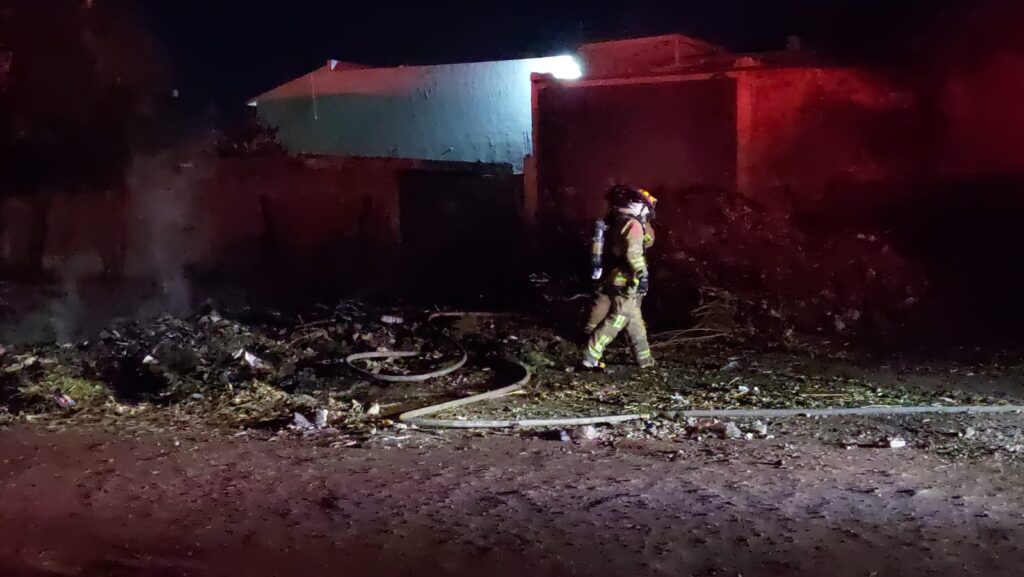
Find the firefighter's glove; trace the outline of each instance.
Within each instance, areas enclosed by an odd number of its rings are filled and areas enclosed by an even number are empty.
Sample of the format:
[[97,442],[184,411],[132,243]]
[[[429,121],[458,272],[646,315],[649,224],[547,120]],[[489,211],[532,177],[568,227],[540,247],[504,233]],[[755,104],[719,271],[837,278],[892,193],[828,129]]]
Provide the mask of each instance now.
[[643,275],[638,278],[636,289],[637,293],[640,297],[644,297],[649,293],[650,287],[649,275]]

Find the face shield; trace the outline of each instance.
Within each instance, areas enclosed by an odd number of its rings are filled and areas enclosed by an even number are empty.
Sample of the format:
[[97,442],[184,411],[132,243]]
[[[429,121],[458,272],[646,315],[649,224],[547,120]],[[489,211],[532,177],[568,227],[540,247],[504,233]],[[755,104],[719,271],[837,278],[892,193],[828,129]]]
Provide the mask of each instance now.
[[644,189],[637,189],[642,198],[647,209],[645,217],[646,221],[654,221],[656,217],[656,211],[655,211],[658,200],[651,193]]
[[640,202],[633,202],[635,203],[630,203],[624,208],[623,212],[641,220],[648,220],[651,214],[652,214],[650,208],[646,203]]

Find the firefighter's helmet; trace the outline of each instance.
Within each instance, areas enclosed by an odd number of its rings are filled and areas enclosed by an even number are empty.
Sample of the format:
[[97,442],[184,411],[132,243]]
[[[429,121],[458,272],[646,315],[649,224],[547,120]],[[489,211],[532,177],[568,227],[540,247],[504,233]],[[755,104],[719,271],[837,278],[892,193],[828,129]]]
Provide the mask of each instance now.
[[627,207],[632,204],[639,203],[643,203],[649,208],[651,212],[654,212],[658,201],[651,193],[644,189],[640,188],[635,188],[623,185],[615,185],[608,190],[607,199],[612,206],[619,207]]

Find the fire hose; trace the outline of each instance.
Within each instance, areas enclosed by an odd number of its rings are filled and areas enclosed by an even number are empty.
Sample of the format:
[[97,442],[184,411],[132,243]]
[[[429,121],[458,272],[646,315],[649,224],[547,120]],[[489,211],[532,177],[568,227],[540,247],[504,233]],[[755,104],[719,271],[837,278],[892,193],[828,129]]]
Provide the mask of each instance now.
[[[483,393],[402,413],[399,417],[400,422],[424,428],[458,428],[463,429],[564,427],[600,424],[613,424],[643,419],[649,416],[637,414],[585,417],[573,417],[542,419],[482,420],[436,419],[427,417],[443,411],[503,397],[520,391],[532,380],[532,374],[527,366],[517,361],[512,361],[522,374],[513,384]],[[347,356],[345,360],[348,367],[369,378],[390,383],[407,383],[422,382],[451,374],[463,367],[468,360],[468,353],[457,341],[444,337],[456,346],[459,352],[458,360],[433,371],[424,373],[404,375],[384,374],[371,371],[356,365],[360,361],[419,357],[423,353],[416,351],[391,351],[358,353]],[[460,318],[468,316],[496,316],[491,313],[435,313],[428,318],[428,323],[440,318]]]
[[[568,427],[601,424],[613,424],[649,419],[650,415],[632,414],[586,417],[565,417],[545,419],[490,420],[437,419],[427,417],[443,411],[504,397],[522,390],[531,380],[532,374],[528,367],[517,361],[512,361],[521,371],[521,377],[510,385],[483,393],[405,412],[399,415],[399,421],[416,427],[473,429]],[[700,418],[770,418],[803,417],[872,416],[936,414],[995,414],[1024,413],[1024,405],[982,405],[978,406],[879,406],[854,408],[792,409],[733,409],[680,411],[677,416]],[[462,368],[468,360],[468,354],[458,342],[448,339],[458,348],[460,355],[457,361],[431,372],[408,375],[397,375],[374,373],[356,365],[356,361],[382,359],[408,358],[420,356],[421,352],[405,351],[359,353],[346,357],[346,363],[353,369],[369,378],[386,382],[399,383],[421,382],[448,375]],[[474,316],[495,316],[490,313],[438,313],[429,317],[428,323],[440,318]]]

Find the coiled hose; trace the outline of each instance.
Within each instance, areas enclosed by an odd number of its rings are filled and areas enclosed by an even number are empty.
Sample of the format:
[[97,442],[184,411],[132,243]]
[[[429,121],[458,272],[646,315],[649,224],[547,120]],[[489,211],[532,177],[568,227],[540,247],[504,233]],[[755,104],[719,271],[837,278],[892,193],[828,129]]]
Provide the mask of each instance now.
[[[647,416],[638,414],[575,418],[500,420],[474,420],[434,419],[427,416],[451,409],[503,397],[521,390],[532,380],[532,374],[528,367],[517,361],[513,363],[520,369],[521,375],[513,384],[487,392],[402,413],[399,417],[400,422],[424,428],[450,428],[469,429],[566,427],[599,424],[614,424],[647,418]],[[468,353],[456,340],[445,337],[459,349],[459,360],[431,372],[407,375],[399,375],[375,373],[356,365],[360,361],[418,357],[423,353],[416,351],[391,351],[350,354],[345,360],[349,367],[368,378],[390,383],[410,383],[421,382],[448,375],[462,368],[468,360]],[[496,316],[491,313],[435,313],[428,318],[429,323],[441,318],[460,318],[470,316]]]

